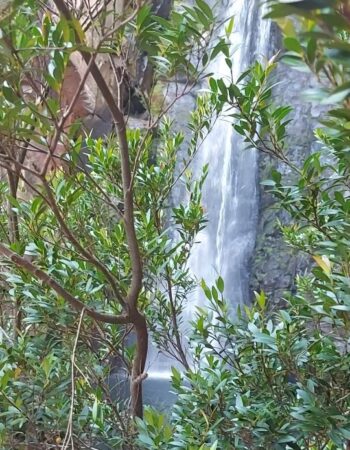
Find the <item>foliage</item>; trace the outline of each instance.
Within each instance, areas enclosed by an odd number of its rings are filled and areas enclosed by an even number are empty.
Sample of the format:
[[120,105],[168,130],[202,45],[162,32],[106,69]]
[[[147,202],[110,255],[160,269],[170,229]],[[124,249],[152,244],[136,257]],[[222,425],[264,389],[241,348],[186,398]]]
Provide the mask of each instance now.
[[[232,321],[225,301],[215,286],[212,290],[205,287],[210,310],[201,310],[194,325],[193,346],[197,363],[195,368],[182,377],[177,371],[173,370],[173,387],[178,395],[176,404],[173,410],[171,423],[157,427],[158,416],[150,411],[145,416],[146,425],[141,426],[140,440],[145,442],[146,436],[150,445],[145,448],[195,449],[203,445],[209,446],[218,441],[218,448],[257,449],[269,448],[338,449],[349,439],[349,355],[346,342],[349,333],[344,329],[344,324],[335,311],[318,312],[316,302],[310,304],[308,297],[314,281],[309,276],[298,281],[299,294],[289,298],[287,308],[269,315],[264,294],[257,295],[257,306],[247,307]],[[172,425],[172,432],[167,431]]]
[[[57,15],[40,3],[22,0],[13,2],[5,17],[1,17],[0,95],[1,223],[2,260],[1,281],[5,306],[1,310],[0,385],[0,448],[71,448],[90,448],[99,441],[115,448],[135,449],[133,415],[141,415],[138,387],[144,378],[143,367],[147,351],[147,330],[152,332],[159,351],[169,354],[188,367],[178,328],[187,295],[194,283],[187,269],[187,260],[197,232],[204,226],[205,220],[201,202],[201,191],[208,169],[194,179],[188,167],[211,128],[212,119],[216,114],[214,106],[201,98],[189,116],[186,129],[188,140],[167,115],[174,102],[190,92],[199,78],[205,76],[208,64],[224,46],[213,51],[210,44],[216,25],[215,14],[200,0],[192,7],[172,12],[167,20],[156,16],[146,2],[133,3],[116,21],[113,34],[110,30],[93,46],[77,10]],[[128,117],[119,110],[120,101],[98,86],[117,113],[117,129],[110,135],[95,139],[82,129],[84,117],[71,115],[80,86],[76,86],[71,105],[62,105],[66,74],[77,51],[86,59],[92,77],[100,74],[92,59],[108,54],[119,61],[128,51],[124,48],[134,42],[140,52],[148,51],[153,70],[152,87],[178,73],[186,81],[176,85],[177,99],[163,103],[154,115],[152,91],[143,93],[149,116],[138,127],[129,126]],[[186,193],[181,202],[174,203],[171,196],[174,186],[181,183]],[[133,300],[131,295],[139,266],[142,278]],[[136,392],[129,403],[128,380]],[[147,329],[140,334],[136,328],[147,320]],[[58,160],[58,171],[45,163]],[[98,18],[89,26],[99,31]],[[59,145],[65,149],[65,155],[55,153]],[[39,167],[40,155],[45,165]]]
[[[102,36],[96,48],[88,40],[82,22],[62,8],[60,18],[41,10],[38,2],[20,0],[1,18],[0,95],[1,165],[8,179],[1,184],[1,218],[1,242],[3,303],[0,354],[0,441],[3,448],[39,447],[90,448],[100,441],[113,448],[210,450],[221,449],[339,449],[350,440],[349,350],[350,269],[349,238],[349,65],[349,11],[347,1],[270,2],[270,17],[277,19],[285,35],[283,62],[315,73],[322,88],[305,94],[331,107],[314,132],[320,149],[296,165],[288,155],[287,141],[290,106],[273,105],[273,75],[277,57],[263,65],[258,62],[236,80],[209,78],[209,96],[200,97],[188,123],[188,141],[166,115],[172,104],[152,107],[153,92],[158,82],[184,76],[181,98],[205,75],[208,64],[221,51],[231,69],[227,43],[222,38],[209,46],[217,25],[212,12],[202,0],[172,12],[168,20],[155,16],[149,5],[134,4],[111,35]],[[275,168],[266,184],[291,219],[280,226],[288,244],[308,254],[315,263],[310,273],[297,279],[297,294],[286,294],[285,308],[272,313],[264,293],[256,293],[256,305],[239,309],[234,316],[224,297],[224,281],[219,277],[213,287],[202,284],[208,307],[198,309],[190,344],[193,360],[189,362],[180,333],[181,314],[194,283],[186,264],[196,235],[206,223],[200,195],[208,167],[195,180],[188,168],[218,114],[228,117],[248,145],[276,158],[288,167],[287,176]],[[90,58],[107,53],[112,57],[125,57],[125,45],[131,42],[148,54],[154,72],[152,88],[142,94],[148,113],[148,124],[141,128],[130,128],[117,100],[102,85],[98,86],[111,107],[117,132],[96,140],[81,133],[81,122],[74,120],[66,127],[65,109],[60,104],[62,85],[74,51],[87,58],[93,76],[100,74]],[[147,408],[141,421],[138,404],[149,329],[159,350],[178,360],[187,371],[183,374],[173,368],[173,388],[178,398],[169,416]],[[35,145],[52,158],[54,141],[68,147],[63,162],[69,170],[43,173],[22,163],[22,150]],[[182,181],[187,194],[181,203],[174,203],[170,193]],[[20,178],[36,195],[24,200],[17,195]],[[48,71],[32,70],[43,57]],[[127,379],[131,379],[131,410],[128,404]],[[88,161],[81,167],[84,153]],[[72,312],[78,301],[78,314]],[[8,320],[15,313],[15,323]]]
[[[171,132],[172,123],[165,120],[154,138],[149,138],[144,146],[135,181],[135,200],[138,206],[136,227],[144,265],[144,287],[140,299],[160,350],[169,353],[186,364],[181,353],[182,343],[178,336],[177,324],[174,320],[182,309],[187,293],[193,286],[186,264],[194,237],[204,222],[200,190],[206,174],[199,181],[187,178],[188,199],[169,212],[169,195],[175,182],[175,155],[183,141],[181,133]],[[20,436],[29,425],[35,429],[37,439],[49,430],[56,430],[61,439],[66,422],[70,396],[70,356],[77,325],[77,317],[62,298],[43,286],[34,276],[12,268],[10,272],[3,273],[11,298],[19,298],[24,316],[23,335],[17,344],[4,340],[1,362],[3,386],[1,402],[3,411],[4,436],[15,433]],[[88,139],[90,174],[77,173],[69,177],[58,173],[52,181],[52,188],[58,205],[69,227],[84,246],[94,248],[94,254],[110,268],[122,288],[126,287],[130,274],[130,266],[123,228],[117,208],[120,191],[118,180],[119,163],[116,157],[114,139],[108,145],[101,140]],[[128,337],[132,329],[116,325],[103,326],[103,333],[94,321],[86,321],[79,337],[79,352],[74,363],[77,367],[74,425],[80,439],[91,439],[91,435],[100,435],[111,443],[115,442],[116,424],[121,420],[111,408],[109,397],[116,387],[105,385],[114,366],[121,374],[130,372],[135,348]],[[101,274],[79,255],[71,243],[64,240],[56,215],[45,206],[43,199],[36,198],[27,203],[12,198],[11,201],[20,218],[21,241],[13,246],[27,257],[35,260],[35,264],[59,282],[77,298],[98,311],[119,312],[120,306]],[[196,133],[202,134],[201,129],[208,119],[204,109],[194,111]],[[143,137],[137,129],[129,132],[129,141],[136,149]],[[98,400],[104,419],[97,420],[93,413],[94,399]],[[170,298],[161,283],[167,283],[171,290],[177,285],[178,291]],[[170,228],[174,222],[178,230],[176,241],[170,240]],[[193,140],[187,158],[191,158],[197,147],[197,136]],[[54,365],[45,380],[43,365],[50,362]],[[119,424],[116,429],[128,442],[130,430],[126,433]],[[157,148],[156,161],[152,155],[156,144]],[[8,365],[7,356],[10,352],[12,364]],[[52,419],[48,417],[46,409],[50,409]],[[29,403],[22,403],[27,396]],[[26,440],[33,437],[26,433]],[[100,387],[93,386],[97,381]]]
[[[277,63],[275,57],[264,65],[256,63],[236,80],[210,78],[211,100],[221,113],[234,118],[234,128],[247,144],[287,165],[287,170],[273,169],[271,176],[264,184],[277,198],[282,209],[288,212],[290,221],[279,225],[288,244],[309,255],[314,264],[310,273],[297,277],[297,294],[286,293],[285,308],[272,312],[264,292],[256,293],[256,304],[233,313],[224,298],[223,280],[218,279],[215,287],[208,287],[203,281],[203,288],[209,308],[200,308],[193,326],[192,349],[195,361],[194,366],[184,376],[173,370],[173,387],[178,396],[169,421],[165,422],[151,409],[140,424],[140,441],[148,445],[144,448],[196,449],[202,446],[226,449],[333,449],[348,448],[350,437],[349,409],[350,405],[349,381],[350,365],[349,352],[350,270],[349,236],[350,201],[349,194],[349,91],[348,40],[349,19],[347,2],[315,2],[272,2],[268,17],[277,18],[285,34],[284,42],[287,50],[281,61],[300,69],[314,72],[322,87],[304,95],[320,103],[332,105],[320,120],[320,127],[314,130],[319,149],[297,164],[291,160],[288,151],[293,144],[293,137],[288,136],[288,125],[292,109],[288,106],[273,104],[274,69]],[[288,18],[290,14],[296,15],[298,19]]]

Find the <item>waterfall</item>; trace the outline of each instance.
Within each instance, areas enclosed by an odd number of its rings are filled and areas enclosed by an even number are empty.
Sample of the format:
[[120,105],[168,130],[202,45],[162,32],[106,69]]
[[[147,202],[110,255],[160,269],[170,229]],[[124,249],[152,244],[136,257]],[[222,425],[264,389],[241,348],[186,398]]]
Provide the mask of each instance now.
[[[249,263],[254,247],[258,215],[257,156],[254,150],[244,150],[244,145],[233,131],[232,123],[219,119],[205,141],[192,166],[194,174],[199,173],[204,164],[209,163],[209,173],[203,193],[203,205],[207,215],[208,222],[206,228],[200,232],[190,258],[190,268],[194,276],[199,279],[203,278],[210,287],[220,273],[225,281],[225,297],[233,306],[248,301]],[[263,58],[267,53],[270,34],[270,22],[262,19],[264,14],[259,0],[230,0],[231,4],[227,7],[222,0],[222,17],[227,18],[234,17],[235,25],[231,40],[232,46],[235,50],[232,57],[234,74],[237,78],[254,60]],[[169,394],[170,367],[176,362],[161,355],[156,356],[156,351],[151,348],[148,371],[149,377],[144,384],[144,403],[163,404],[170,403]],[[184,314],[184,322],[188,324],[193,319],[197,305],[204,304],[203,294],[199,288],[191,298]],[[211,70],[216,78],[228,76],[228,69],[224,55],[219,55],[215,61]]]
[[[209,163],[209,173],[203,194],[203,201],[208,220],[207,227],[197,237],[198,244],[194,247],[190,260],[190,266],[193,273],[199,279],[203,278],[209,286],[214,283],[217,276],[221,275],[225,282],[225,297],[233,306],[249,301],[249,263],[254,247],[258,215],[257,156],[255,150],[246,150],[241,139],[233,130],[232,124],[226,120],[221,120],[215,124],[194,164],[194,172],[198,172],[204,164]],[[260,0],[233,0],[227,11],[227,16],[236,18],[231,41],[234,52],[232,57],[234,78],[238,77],[254,60],[267,56],[270,33],[270,22],[263,19],[264,12]],[[224,55],[220,55],[213,66],[214,78],[229,76],[229,72]],[[203,295],[200,291],[189,308],[191,315]]]

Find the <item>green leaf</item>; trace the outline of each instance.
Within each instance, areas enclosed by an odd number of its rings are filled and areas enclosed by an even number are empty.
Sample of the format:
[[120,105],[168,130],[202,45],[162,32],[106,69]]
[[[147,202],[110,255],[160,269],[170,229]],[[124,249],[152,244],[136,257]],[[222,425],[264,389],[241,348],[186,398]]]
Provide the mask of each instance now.
[[284,40],[284,45],[287,50],[293,51],[297,53],[303,53],[303,48],[297,38],[291,37],[286,37]]
[[148,445],[146,446],[151,446],[148,448],[154,448],[154,442],[152,438],[150,436],[143,433],[140,433],[138,437],[138,438],[142,443]]
[[312,38],[311,38],[308,43],[307,46],[307,57],[310,64],[313,64],[315,60],[317,48],[317,43],[316,39]]
[[287,443],[287,444],[296,442],[296,438],[295,437],[291,435],[286,435],[288,436],[284,436],[279,439],[278,438],[278,442],[279,444],[283,444]]
[[196,2],[196,3],[200,9],[207,17],[210,21],[213,21],[213,14],[211,9],[208,5],[204,0],[195,0]]
[[4,85],[2,87],[2,92],[5,99],[9,102],[13,104],[17,102],[15,101],[18,101],[18,98],[13,91],[13,90],[11,87]]
[[95,423],[97,421],[98,413],[98,405],[99,407],[97,397],[95,397],[95,398],[92,409],[92,418]]
[[280,309],[279,314],[284,322],[288,323],[288,324],[292,323],[292,319],[290,315],[287,311],[283,310],[281,310]]
[[234,17],[231,17],[231,18],[225,28],[225,33],[227,38],[229,38],[231,35],[233,30],[234,24]]
[[210,290],[208,286],[205,283],[203,279],[201,282],[201,286],[207,298],[210,300],[212,299],[212,295]]
[[214,78],[210,77],[209,80],[209,85],[211,89],[214,93],[218,92],[218,88],[216,80]]
[[332,104],[341,102],[345,100],[350,94],[350,83],[346,83],[341,86],[333,91],[331,94],[324,98],[321,102],[323,104]]
[[227,44],[224,40],[220,40],[215,46],[212,51],[210,56],[210,60],[213,61],[218,54],[222,52],[223,53],[228,57],[229,56],[228,53],[227,48],[228,50]]
[[277,350],[277,348],[275,338],[270,335],[263,333],[259,332],[255,332],[253,335],[254,340],[255,342],[268,345],[271,349],[276,350]]
[[259,293],[255,291],[256,292],[254,292],[256,300],[261,309],[264,309],[266,305],[266,297],[264,292],[263,290]]
[[222,278],[223,277],[219,277],[216,282],[216,285],[218,289],[221,294],[224,292],[224,282]]
[[332,264],[327,256],[323,255],[324,256],[314,255],[313,254],[313,258],[316,262],[322,269],[327,275],[329,275],[331,274]]

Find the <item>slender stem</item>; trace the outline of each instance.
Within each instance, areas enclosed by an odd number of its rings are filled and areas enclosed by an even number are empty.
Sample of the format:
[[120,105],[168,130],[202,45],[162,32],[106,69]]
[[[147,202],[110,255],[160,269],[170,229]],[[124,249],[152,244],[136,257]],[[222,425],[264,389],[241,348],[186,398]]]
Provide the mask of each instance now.
[[177,319],[177,313],[175,307],[174,298],[173,298],[171,278],[168,267],[166,270],[167,273],[166,278],[168,291],[168,295],[170,304],[171,312],[171,321],[172,319],[176,343],[176,348],[182,363],[186,370],[190,369],[185,353],[183,349],[182,343],[179,331],[179,325]]
[[73,434],[73,416],[74,410],[75,388],[75,358],[78,342],[85,310],[85,308],[82,308],[80,316],[78,326],[75,339],[71,357],[71,401],[67,427],[64,439],[62,445],[62,450],[67,450],[70,441],[72,445],[72,450],[74,449]]
[[[20,236],[19,231],[18,214],[12,207],[10,201],[8,201],[8,209],[9,231],[9,236],[11,243],[19,242]],[[21,299],[17,293],[14,303],[14,326],[13,330],[14,340],[17,341],[22,329],[22,316]],[[17,199],[17,189],[18,183],[16,179],[16,174],[10,170],[7,170],[8,182],[9,182],[10,194],[13,199]]]

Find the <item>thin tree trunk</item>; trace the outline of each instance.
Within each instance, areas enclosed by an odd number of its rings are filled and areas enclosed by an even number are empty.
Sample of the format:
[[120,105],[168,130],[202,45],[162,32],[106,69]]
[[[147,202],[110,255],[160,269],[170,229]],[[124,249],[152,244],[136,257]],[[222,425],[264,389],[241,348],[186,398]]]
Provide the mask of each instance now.
[[[132,187],[129,148],[126,131],[126,125],[123,113],[119,108],[118,104],[95,61],[91,61],[92,55],[84,50],[79,51],[84,60],[86,65],[90,65],[91,74],[112,115],[118,135],[121,162],[123,193],[124,195],[124,209],[123,220],[131,263],[132,274],[131,281],[126,300],[126,306],[131,323],[134,325],[136,336],[136,352],[134,358],[130,383],[130,391],[131,399],[130,412],[132,416],[142,417],[143,413],[142,396],[142,382],[145,377],[144,371],[148,348],[148,333],[147,324],[145,319],[138,309],[138,299],[142,286],[143,270],[141,257],[135,227],[134,216],[133,193]],[[72,22],[73,16],[64,0],[53,0],[58,10],[67,20]],[[79,34],[75,29],[76,39],[78,44],[84,44],[81,39]],[[134,14],[134,16],[141,4],[140,0]]]
[[134,319],[134,324],[136,336],[136,351],[133,363],[130,385],[130,394],[131,402],[130,409],[132,416],[143,418],[143,406],[142,383],[146,376],[144,372],[148,349],[148,333],[147,324],[145,318],[141,313],[137,313],[137,318]]
[[[19,232],[18,213],[13,209],[9,200],[8,203],[8,207],[9,239],[11,243],[15,243],[19,241],[20,237]],[[22,320],[21,299],[18,297],[16,297],[14,307],[13,329],[13,333],[14,341],[17,341],[18,337],[21,332],[22,328]],[[17,197],[18,177],[15,172],[7,169],[8,183],[9,181],[10,194],[12,198],[16,199]]]

